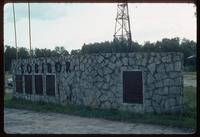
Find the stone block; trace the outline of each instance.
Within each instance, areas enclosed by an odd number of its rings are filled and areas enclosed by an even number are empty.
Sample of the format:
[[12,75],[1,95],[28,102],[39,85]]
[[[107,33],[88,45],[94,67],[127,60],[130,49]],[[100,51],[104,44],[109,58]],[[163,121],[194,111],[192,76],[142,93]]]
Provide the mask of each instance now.
[[102,108],[110,108],[111,106],[110,102],[107,101],[102,104]]
[[[86,59],[88,58],[84,58],[82,62],[84,64],[86,64],[88,60]],[[101,56],[100,55],[100,57],[101,57]]]
[[122,56],[120,55],[122,54],[118,53],[116,55],[117,58],[120,58]]
[[118,59],[116,62],[116,68],[118,68],[123,65],[121,63]]
[[105,75],[108,74],[112,73],[112,70],[110,68],[106,67],[104,69],[104,73]]
[[170,110],[172,114],[173,113],[182,113],[183,111],[183,106],[172,106]]
[[151,113],[155,111],[154,110],[152,106],[145,106],[145,112]]
[[164,85],[165,86],[170,86],[172,82],[171,83],[172,79],[165,79],[164,81],[163,79]]
[[152,96],[152,99],[157,102],[160,102],[162,100],[162,96],[161,96],[157,94],[156,93],[157,92],[159,92],[159,90],[158,90],[156,91],[155,92],[155,94]]
[[157,102],[153,100],[152,102],[152,106],[155,110],[155,108],[159,108],[160,107],[158,103]]
[[175,78],[181,76],[179,72],[170,72],[169,75],[170,78]]
[[183,85],[183,80],[180,76],[179,78],[176,78],[174,84],[175,82],[175,85],[179,86]]
[[113,70],[114,68],[115,70],[115,64],[114,63],[110,63],[108,66],[109,68]]
[[150,64],[154,62],[155,64],[154,60],[154,57],[152,56],[151,55],[148,59],[148,63]]
[[79,70],[79,66],[75,66],[75,69],[76,71]]
[[129,65],[134,65],[135,63],[135,62],[134,58],[129,58]]
[[106,80],[106,82],[110,82],[111,80],[111,78],[109,74],[105,76]]
[[120,108],[119,107],[119,104],[117,102],[113,102],[111,105],[111,108],[116,109]]
[[99,69],[97,70],[98,74],[102,76],[103,74],[103,70],[101,69]]
[[165,56],[161,58],[162,62],[171,62],[171,56],[169,55],[167,56]]
[[172,94],[170,95],[175,94],[179,94],[180,96],[181,92],[181,89],[183,88],[177,87],[169,87],[169,94]]
[[165,64],[165,68],[167,72],[174,71],[173,64]]
[[162,81],[158,81],[155,83],[155,87],[158,88],[163,87],[163,82]]
[[174,55],[173,57],[173,61],[180,61],[181,60],[181,56],[177,55]]
[[109,85],[106,83],[104,83],[102,88],[105,90],[108,90],[109,89]]
[[108,58],[112,57],[111,56],[111,54],[109,53],[105,53],[105,57]]
[[114,64],[116,60],[116,56],[113,55],[110,60],[111,60]]
[[155,80],[151,74],[148,74],[147,81],[148,84],[153,83]]
[[151,105],[151,100],[150,99],[146,99],[145,101],[144,99],[145,106],[151,106],[152,104]]
[[145,58],[143,58],[142,62],[142,66],[146,66],[147,62],[147,59]]
[[80,70],[83,71],[84,71],[84,64],[82,64],[84,63],[80,64]]
[[176,104],[176,98],[171,98],[173,97],[169,98],[169,103],[170,107],[177,105]]
[[103,63],[101,62],[105,59],[104,58],[103,56],[99,56],[97,59],[98,64],[99,63]]
[[124,65],[128,65],[128,58],[122,58],[122,64]]
[[161,62],[159,57],[155,57],[157,58],[154,58],[154,63],[156,64],[160,64]]
[[157,67],[157,72],[165,72],[165,69],[164,64],[159,64]]
[[183,105],[183,96],[176,96],[176,104],[179,105]]
[[95,79],[95,81],[99,82],[103,82],[103,78],[98,75]]
[[136,55],[136,59],[139,60],[142,58],[142,54],[141,53],[137,53]]
[[161,94],[164,95],[168,95],[169,94],[169,90],[168,87],[164,87]]
[[181,71],[181,62],[176,62],[174,65],[174,70],[177,71]]
[[168,98],[166,101],[165,99],[164,106],[164,112],[169,112],[170,106]]
[[153,63],[149,65],[148,64],[148,68],[152,75],[153,74],[154,74],[156,67],[157,66]]

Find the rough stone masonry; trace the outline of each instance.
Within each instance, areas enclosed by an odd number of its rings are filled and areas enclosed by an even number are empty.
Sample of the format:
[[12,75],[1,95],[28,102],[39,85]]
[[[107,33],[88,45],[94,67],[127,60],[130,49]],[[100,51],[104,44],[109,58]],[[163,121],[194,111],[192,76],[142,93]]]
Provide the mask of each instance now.
[[[62,104],[72,104],[83,105],[98,108],[108,108],[143,113],[147,112],[162,113],[179,113],[183,111],[183,53],[174,52],[156,53],[136,52],[134,53],[106,53],[96,54],[74,55],[70,55],[61,57],[41,58],[25,59],[13,61],[12,65],[14,85],[14,91],[13,93],[15,98],[21,98],[34,101],[39,101],[52,102]],[[132,82],[131,77],[125,85],[124,80],[124,72],[141,72],[141,81]],[[141,90],[135,91],[139,85],[142,85]],[[126,89],[130,89],[127,93],[125,95]],[[133,102],[138,99],[140,103]],[[131,102],[126,102],[126,97]],[[137,98],[137,94],[140,94],[140,98]],[[134,75],[130,75],[133,79],[134,79]]]

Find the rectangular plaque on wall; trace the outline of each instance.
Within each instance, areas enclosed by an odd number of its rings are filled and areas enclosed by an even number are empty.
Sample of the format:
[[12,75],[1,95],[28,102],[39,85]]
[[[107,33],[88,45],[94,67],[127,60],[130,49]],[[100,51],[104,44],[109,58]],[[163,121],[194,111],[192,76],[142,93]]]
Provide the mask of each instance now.
[[137,103],[142,104],[143,102],[143,89],[142,72],[140,71],[124,71],[123,74],[123,102],[126,103]]
[[32,75],[24,75],[25,77],[25,93],[30,94],[32,94]]
[[23,89],[22,80],[22,75],[17,75],[15,76],[16,86],[16,92],[21,93],[23,93]]
[[35,75],[35,93],[38,95],[43,95],[43,84],[42,75]]
[[46,75],[46,94],[51,96],[55,96],[55,75]]

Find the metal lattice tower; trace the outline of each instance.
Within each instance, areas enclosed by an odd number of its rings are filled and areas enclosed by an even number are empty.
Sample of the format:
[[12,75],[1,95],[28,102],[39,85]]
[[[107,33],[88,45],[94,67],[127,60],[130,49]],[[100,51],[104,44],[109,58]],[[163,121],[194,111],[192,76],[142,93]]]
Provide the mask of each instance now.
[[116,20],[115,27],[114,38],[114,42],[118,42],[128,44],[126,45],[131,45],[132,40],[130,26],[130,22],[128,8],[128,4],[126,3],[118,3],[117,8],[117,16],[115,20]]

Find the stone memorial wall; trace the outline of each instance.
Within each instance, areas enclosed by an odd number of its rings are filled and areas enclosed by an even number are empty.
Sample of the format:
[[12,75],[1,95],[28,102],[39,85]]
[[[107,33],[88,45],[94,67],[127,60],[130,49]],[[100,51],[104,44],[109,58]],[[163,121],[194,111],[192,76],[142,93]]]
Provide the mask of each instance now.
[[80,55],[72,55],[61,57],[25,59],[16,61],[13,61],[12,65],[14,85],[14,97],[35,101],[39,101],[52,102],[62,104],[72,104],[83,105],[98,108],[109,108],[142,113],[146,112],[163,113],[178,113],[183,111],[183,54],[175,52],[157,53],[147,53],[138,52],[134,53],[109,53]]

